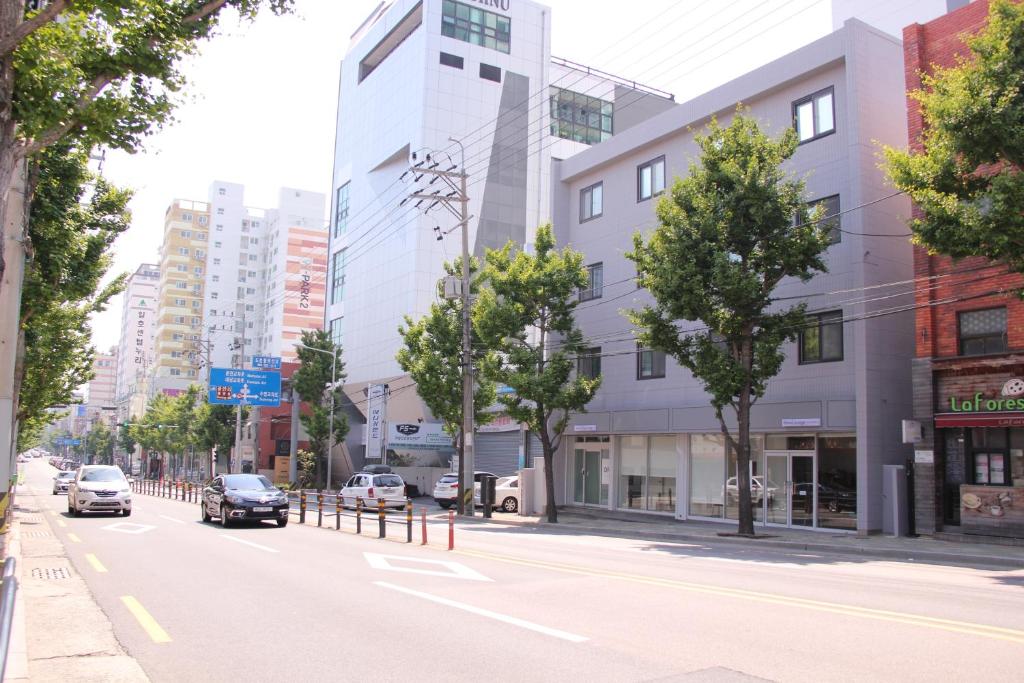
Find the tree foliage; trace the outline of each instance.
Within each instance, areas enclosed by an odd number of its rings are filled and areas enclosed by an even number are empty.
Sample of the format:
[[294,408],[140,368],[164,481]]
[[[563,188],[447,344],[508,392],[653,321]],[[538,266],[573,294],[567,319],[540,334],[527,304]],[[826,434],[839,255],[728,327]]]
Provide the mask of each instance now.
[[[766,137],[753,119],[738,111],[727,128],[712,120],[705,134],[695,136],[701,160],[691,165],[688,176],[675,181],[670,193],[659,201],[656,210],[659,225],[648,238],[634,234],[634,250],[626,256],[636,263],[639,285],[650,291],[654,303],[630,313],[642,346],[663,351],[693,373],[708,393],[728,445],[737,455],[739,498],[739,533],[753,534],[749,471],[749,419],[751,405],[764,394],[768,380],[776,375],[784,358],[782,343],[795,338],[805,319],[805,305],[778,306],[771,293],[785,277],[809,280],[815,272],[826,270],[821,255],[829,243],[828,229],[820,223],[822,208],[810,212],[803,198],[803,183],[788,177],[780,167],[796,151],[796,135],[790,128],[777,141]],[[733,437],[722,414],[727,406],[736,412],[739,434]],[[705,328],[680,327],[679,321],[699,321]]]
[[[430,312],[415,323],[410,316],[405,316],[405,325],[398,328],[404,344],[396,356],[398,363],[417,385],[417,392],[434,416],[441,420],[445,430],[454,440],[457,449],[462,452],[463,411],[462,370],[463,308],[461,298],[442,300],[431,305]],[[474,424],[481,425],[491,422],[495,416],[486,410],[496,403],[496,387],[494,382],[478,373],[474,394]],[[447,275],[460,277],[462,264],[460,257],[453,263],[444,265]],[[475,258],[470,261],[471,274],[476,272],[478,268]],[[477,279],[473,278],[471,290],[474,294],[478,292]],[[475,338],[472,347],[480,348]]]
[[59,145],[39,154],[33,161],[33,186],[28,227],[31,258],[26,265],[20,313],[20,327],[23,337],[15,373],[15,387],[18,393],[19,434],[53,418],[45,412],[52,406],[72,402],[72,392],[92,378],[95,352],[90,343],[90,315],[104,310],[111,298],[124,288],[124,275],[115,278],[105,286],[99,286],[112,262],[111,248],[115,239],[129,227],[130,215],[127,205],[132,193],[115,187],[90,173],[87,166],[88,155]]
[[[334,425],[334,440],[336,444],[344,440],[349,428],[345,414],[339,411],[344,395],[341,388],[345,376],[341,350],[333,341],[326,330],[307,330],[302,332],[301,345],[295,346],[300,365],[293,375],[292,380],[300,399],[309,406],[309,412],[300,414],[300,420],[309,437],[310,449],[316,455],[315,478],[320,488],[332,486],[332,482],[326,482],[326,462],[329,438],[331,396],[333,391],[335,408]],[[332,354],[336,355],[335,384],[332,388]]]
[[540,438],[544,453],[548,521],[557,522],[554,489],[553,458],[572,412],[583,412],[600,385],[600,380],[574,375],[575,360],[584,350],[582,334],[575,324],[573,312],[578,302],[578,293],[588,282],[581,254],[568,248],[557,251],[551,225],[538,227],[534,253],[515,252],[511,242],[500,250],[488,250],[481,278],[484,284],[473,312],[473,328],[484,346],[490,351],[481,368],[485,379],[511,387],[514,392],[497,397],[512,418],[524,423]]
[[115,442],[114,434],[103,420],[97,420],[90,429],[85,440],[85,448],[87,456],[91,456],[93,464],[113,464],[113,449]]
[[953,257],[982,256],[1003,262],[1016,272],[1024,272],[1024,90],[1024,5],[1006,0],[994,0],[990,5],[988,26],[966,41],[971,53],[949,68],[936,67],[933,73],[922,75],[923,88],[911,94],[920,105],[924,123],[920,153],[886,148],[887,173],[896,187],[908,193],[922,213],[910,221],[916,243]]

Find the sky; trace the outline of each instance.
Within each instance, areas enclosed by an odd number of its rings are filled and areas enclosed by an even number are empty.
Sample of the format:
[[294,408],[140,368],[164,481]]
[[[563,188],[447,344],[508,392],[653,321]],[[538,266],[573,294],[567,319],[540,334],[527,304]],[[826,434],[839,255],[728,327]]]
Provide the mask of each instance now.
[[[166,208],[175,198],[206,200],[208,185],[216,179],[245,184],[247,206],[273,208],[280,186],[330,193],[339,66],[351,35],[378,4],[378,0],[295,0],[295,14],[278,18],[267,12],[250,24],[225,16],[220,35],[210,41],[184,66],[189,82],[184,103],[176,110],[174,122],[149,137],[140,153],[107,152],[102,172],[109,181],[134,189],[131,228],[115,243],[111,275],[134,271],[141,263],[156,262]],[[681,103],[832,31],[832,0],[648,0],[644,2],[600,3],[593,0],[547,0],[552,10],[552,54],[669,92]],[[119,341],[121,296],[93,319],[93,343],[103,351]],[[837,0],[891,21],[910,4],[937,0]]]

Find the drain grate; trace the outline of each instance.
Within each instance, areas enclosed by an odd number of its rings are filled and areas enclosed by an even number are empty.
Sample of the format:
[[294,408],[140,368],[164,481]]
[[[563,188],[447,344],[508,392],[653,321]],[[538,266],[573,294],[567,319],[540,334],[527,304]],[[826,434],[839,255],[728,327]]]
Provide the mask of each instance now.
[[23,534],[29,538],[48,538],[52,537],[51,532],[47,531],[27,531]]
[[71,577],[70,569],[63,567],[57,568],[33,568],[31,571],[32,578],[47,580],[67,579]]
[[27,524],[38,524],[42,522],[42,517],[37,514],[26,514],[22,513],[17,515],[17,518],[20,523]]

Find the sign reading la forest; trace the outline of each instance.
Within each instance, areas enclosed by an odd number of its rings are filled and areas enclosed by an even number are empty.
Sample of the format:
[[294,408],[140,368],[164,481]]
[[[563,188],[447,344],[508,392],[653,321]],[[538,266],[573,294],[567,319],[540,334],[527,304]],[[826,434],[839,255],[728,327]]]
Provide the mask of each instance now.
[[1004,384],[1000,397],[987,398],[980,392],[975,393],[972,397],[950,397],[950,411],[955,412],[990,412],[1024,410],[1024,379],[1011,379]]

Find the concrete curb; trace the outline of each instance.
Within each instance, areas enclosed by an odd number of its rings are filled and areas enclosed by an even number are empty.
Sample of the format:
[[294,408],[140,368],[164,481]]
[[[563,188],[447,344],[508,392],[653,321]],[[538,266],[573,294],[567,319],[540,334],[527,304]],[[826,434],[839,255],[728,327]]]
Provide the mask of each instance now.
[[498,523],[524,527],[531,527],[561,534],[589,534],[630,539],[634,538],[647,540],[728,544],[750,549],[763,548],[819,552],[841,555],[854,555],[859,557],[908,561],[938,562],[948,564],[981,565],[1015,569],[1024,568],[1024,560],[988,555],[939,551],[926,549],[870,548],[853,541],[850,545],[771,538],[753,539],[697,533],[652,531],[644,529],[611,529],[604,527],[573,523],[552,525],[544,521],[471,518],[457,518],[457,523],[483,524]]

